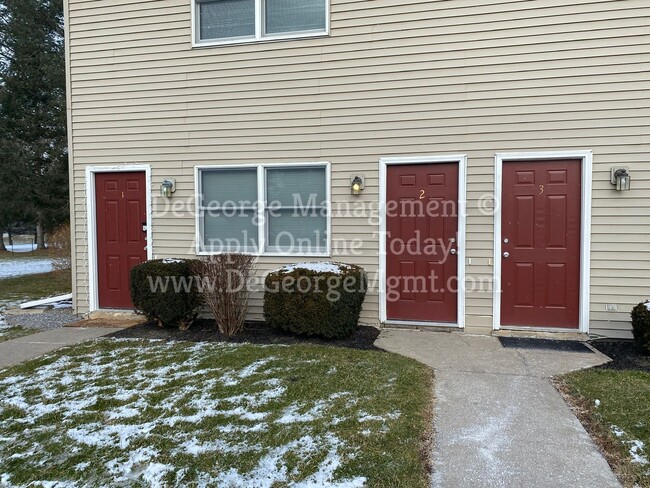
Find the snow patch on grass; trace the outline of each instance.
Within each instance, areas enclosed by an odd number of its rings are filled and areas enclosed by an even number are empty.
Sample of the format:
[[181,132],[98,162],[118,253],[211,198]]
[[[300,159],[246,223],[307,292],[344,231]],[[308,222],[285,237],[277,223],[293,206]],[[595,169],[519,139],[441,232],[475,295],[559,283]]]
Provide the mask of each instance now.
[[153,461],[159,454],[157,450],[147,447],[143,447],[130,452],[126,460],[120,459],[116,459],[109,461],[106,465],[107,470],[113,477],[114,482],[119,483],[127,483],[140,480],[144,481],[150,487],[155,488],[167,486],[162,480],[168,472],[174,471],[174,467]]
[[5,259],[1,261],[0,272],[0,279],[27,275],[51,272],[53,269],[53,264],[51,259],[42,258],[38,259]]
[[215,452],[239,454],[254,451],[260,451],[263,449],[261,445],[247,445],[242,443],[238,444],[231,444],[222,440],[204,442],[200,442],[195,436],[192,439],[185,442],[175,451],[180,454],[185,453],[195,456],[208,452]]
[[[650,464],[650,460],[645,454],[645,445],[643,441],[633,439],[629,440],[621,440],[627,447],[633,463],[642,465],[646,465]],[[616,437],[620,439],[628,437],[626,433],[622,429],[613,424],[610,428]]]
[[[0,486],[12,487],[12,472],[4,473],[1,459],[18,453],[22,473],[39,470],[51,463],[68,464],[69,479],[32,482],[31,486],[78,486],[98,479],[118,485],[168,486],[172,477],[179,486],[271,487],[276,483],[285,483],[293,487],[327,487],[350,488],[364,486],[365,478],[336,479],[336,470],[355,457],[356,451],[331,430],[323,432],[323,425],[333,426],[346,421],[368,422],[381,419],[381,425],[367,425],[363,435],[382,435],[386,432],[385,423],[400,417],[399,411],[373,415],[358,411],[357,402],[364,401],[347,391],[327,392],[324,398],[307,401],[287,398],[288,388],[298,371],[304,372],[305,365],[300,361],[288,364],[271,355],[262,359],[254,358],[236,368],[224,366],[220,359],[228,356],[239,357],[240,346],[229,344],[170,344],[162,342],[111,341],[115,348],[79,354],[47,357],[32,372],[0,378],[0,433],[21,432],[20,437],[0,436]],[[231,459],[247,458],[246,469],[239,464],[217,465],[224,457]],[[298,459],[312,468],[304,473],[289,468]],[[268,436],[270,426],[284,425],[283,436]]]
[[366,478],[358,477],[337,481],[334,478],[335,471],[342,465],[342,459],[338,453],[338,449],[342,443],[336,436],[328,435],[320,437],[304,436],[296,440],[272,449],[258,461],[257,465],[250,471],[243,473],[234,468],[213,477],[205,476],[200,480],[199,486],[222,486],[232,488],[271,488],[277,483],[288,483],[290,474],[284,462],[286,456],[297,453],[304,456],[316,453],[325,448],[327,452],[325,459],[321,462],[316,472],[300,482],[294,482],[290,485],[295,488],[360,488],[365,486]]
[[303,406],[298,405],[292,405],[285,409],[282,416],[275,422],[283,425],[305,422],[310,422],[323,417],[323,413],[329,405],[329,403],[324,401],[318,401],[316,404],[304,413],[299,413]]
[[361,411],[358,415],[358,421],[361,423],[366,422],[379,421],[383,422],[387,420],[396,420],[401,416],[400,412],[391,412],[385,415],[372,415],[366,412]]

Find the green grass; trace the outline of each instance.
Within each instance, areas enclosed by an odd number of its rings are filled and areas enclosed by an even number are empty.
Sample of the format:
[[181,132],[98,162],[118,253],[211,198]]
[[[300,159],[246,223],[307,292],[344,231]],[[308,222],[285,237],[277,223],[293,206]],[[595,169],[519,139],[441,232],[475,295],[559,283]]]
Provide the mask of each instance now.
[[20,252],[0,251],[0,263],[4,260],[25,260],[36,259],[49,258],[53,256],[53,254],[50,250],[46,249],[44,250],[38,250],[26,252]]
[[[609,460],[625,486],[635,486],[650,487],[650,464],[635,462],[631,451],[650,460],[650,373],[634,371],[622,371],[593,369],[565,375],[561,380],[563,388],[571,397],[571,402],[577,409],[583,423],[604,450]],[[635,441],[642,441],[644,448],[635,448]],[[600,403],[596,407],[596,399]]]
[[347,481],[349,486],[418,488],[429,486],[428,461],[432,404],[432,371],[412,360],[388,353],[306,345],[282,346],[171,343],[105,339],[58,352],[0,373],[0,478],[21,486],[38,481],[61,481],[86,486],[233,486],[270,486],[278,488],[304,482],[304,486],[335,486],[335,482]]
[[[70,293],[71,289],[71,270],[58,271],[0,279],[0,315],[6,307],[15,305],[23,302],[42,298]],[[25,336],[39,331],[20,327],[0,327],[0,342]],[[5,255],[11,253],[0,253],[0,258]],[[30,258],[21,255],[21,260]]]
[[62,271],[54,271],[46,273],[29,275],[0,279],[0,309],[5,305],[17,303],[24,301],[35,300],[45,297],[70,293],[71,289],[71,274],[70,270],[64,270]]
[[2,342],[26,336],[31,334],[37,332],[37,330],[29,329],[21,327],[0,327],[0,342]]

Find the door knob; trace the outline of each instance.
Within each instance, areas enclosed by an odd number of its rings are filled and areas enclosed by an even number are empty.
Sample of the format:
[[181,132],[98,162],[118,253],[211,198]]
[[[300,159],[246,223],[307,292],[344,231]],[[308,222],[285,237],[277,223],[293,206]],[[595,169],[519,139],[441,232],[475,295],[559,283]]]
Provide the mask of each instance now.
[[509,252],[504,252],[503,255],[504,258],[508,258],[510,256]]

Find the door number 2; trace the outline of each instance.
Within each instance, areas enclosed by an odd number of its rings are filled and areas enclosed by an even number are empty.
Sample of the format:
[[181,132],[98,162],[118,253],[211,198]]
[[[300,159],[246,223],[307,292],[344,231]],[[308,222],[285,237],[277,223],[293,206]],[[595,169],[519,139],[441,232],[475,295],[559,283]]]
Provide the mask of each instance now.
[[421,200],[425,198],[425,190],[420,190],[419,197],[420,201]]

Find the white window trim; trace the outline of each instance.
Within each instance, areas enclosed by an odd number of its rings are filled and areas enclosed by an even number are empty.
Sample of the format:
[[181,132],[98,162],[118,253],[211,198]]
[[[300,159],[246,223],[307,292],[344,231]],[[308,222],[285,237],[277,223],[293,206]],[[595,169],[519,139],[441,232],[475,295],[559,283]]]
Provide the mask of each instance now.
[[272,34],[263,34],[263,25],[264,9],[263,0],[255,0],[255,7],[256,11],[255,20],[255,37],[202,40],[199,38],[200,34],[199,17],[199,6],[197,0],[191,0],[191,23],[192,47],[197,48],[203,47],[232,45],[268,42],[275,42],[284,40],[325,37],[330,36],[330,20],[331,0],[326,0],[326,10],[325,29],[321,31],[307,31],[290,33]]
[[[316,162],[281,163],[266,163],[231,165],[201,165],[195,166],[195,252],[197,256],[204,256],[217,255],[222,253],[201,250],[201,244],[203,240],[200,209],[201,185],[200,174],[202,170],[257,169],[257,189],[258,199],[262,198],[263,205],[258,205],[258,252],[243,253],[258,256],[291,257],[331,257],[332,230],[331,225],[332,208],[331,195],[331,165],[329,161],[318,161]],[[265,216],[266,192],[266,168],[286,168],[290,169],[303,168],[312,168],[319,167],[325,169],[326,179],[326,227],[327,231],[326,250],[320,253],[305,253],[271,252],[267,251],[266,240],[266,220]]]
[[125,165],[101,166],[86,166],[85,171],[86,205],[88,256],[88,278],[89,312],[101,310],[99,306],[98,272],[97,237],[96,198],[96,191],[95,176],[99,173],[130,172],[144,172],[146,187],[146,213],[147,229],[146,233],[147,247],[147,260],[153,259],[152,199],[152,187],[151,166],[147,164],[127,164]]
[[[458,155],[401,157],[392,157],[380,158],[379,165],[379,197],[380,201],[379,244],[379,278],[380,322],[389,325],[400,325],[451,328],[449,327],[465,328],[466,301],[466,201],[467,155],[462,154]],[[386,217],[385,213],[387,197],[387,166],[392,165],[421,164],[443,164],[445,163],[458,164],[458,237],[457,248],[458,270],[457,315],[457,323],[391,320],[387,319],[387,305],[386,274],[387,260],[386,237]]]
[[[590,310],[590,263],[591,241],[591,215],[593,154],[591,150],[571,151],[533,152],[509,153],[496,153],[495,158],[494,216],[493,295],[493,330],[519,329],[533,331],[574,332],[589,333]],[[510,161],[527,160],[532,162],[556,160],[558,159],[580,159],[582,176],[581,183],[581,232],[579,322],[577,329],[548,328],[542,328],[527,326],[517,327],[501,326],[501,269],[502,247],[501,242],[502,234],[501,209],[503,190],[503,163]]]

